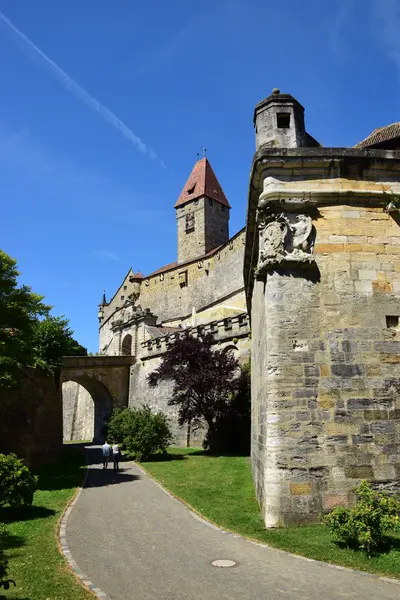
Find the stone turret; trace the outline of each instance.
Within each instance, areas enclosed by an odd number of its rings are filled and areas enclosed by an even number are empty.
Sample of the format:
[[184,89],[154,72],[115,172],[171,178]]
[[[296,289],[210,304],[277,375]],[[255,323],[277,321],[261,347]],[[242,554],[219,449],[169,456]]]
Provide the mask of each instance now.
[[107,304],[105,291],[104,291],[100,305],[99,303],[98,316],[99,322],[101,322],[103,320],[104,316],[104,306],[108,305]]
[[280,90],[276,88],[272,91],[272,94],[256,105],[254,116],[254,124],[256,132],[256,147],[257,151],[261,146],[288,148],[319,146],[318,142],[307,133],[305,129],[304,114],[304,108],[294,97],[289,94],[281,94]]

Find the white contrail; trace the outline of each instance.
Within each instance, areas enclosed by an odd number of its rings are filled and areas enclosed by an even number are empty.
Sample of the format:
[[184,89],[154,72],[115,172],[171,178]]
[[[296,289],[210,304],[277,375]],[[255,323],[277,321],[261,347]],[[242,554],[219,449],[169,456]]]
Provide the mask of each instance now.
[[152,159],[156,158],[155,152],[150,148],[127,126],[108,108],[99,102],[77,83],[39,48],[24,34],[0,11],[0,19],[18,38],[24,42],[24,48],[33,59],[32,53],[41,59],[39,64],[44,68],[47,68],[56,79],[71,93],[84,102],[110,124],[122,133],[122,135],[143,153],[148,153]]

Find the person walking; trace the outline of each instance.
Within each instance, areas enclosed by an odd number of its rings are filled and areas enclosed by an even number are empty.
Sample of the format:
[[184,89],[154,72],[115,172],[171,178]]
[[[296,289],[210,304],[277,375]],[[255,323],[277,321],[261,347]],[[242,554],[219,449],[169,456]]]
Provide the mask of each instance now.
[[111,447],[106,440],[103,446],[102,445],[103,461],[103,469],[107,469],[108,466],[111,449]]
[[118,470],[119,468],[120,452],[119,445],[115,442],[114,442],[112,447],[113,455],[114,470]]

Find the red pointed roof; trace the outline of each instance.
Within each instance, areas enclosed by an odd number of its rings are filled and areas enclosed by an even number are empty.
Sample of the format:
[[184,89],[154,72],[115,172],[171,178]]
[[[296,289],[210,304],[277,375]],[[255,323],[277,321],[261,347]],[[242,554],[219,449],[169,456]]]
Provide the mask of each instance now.
[[230,208],[230,205],[221,187],[207,158],[205,157],[197,161],[174,207],[176,208],[190,201],[203,196],[206,196]]

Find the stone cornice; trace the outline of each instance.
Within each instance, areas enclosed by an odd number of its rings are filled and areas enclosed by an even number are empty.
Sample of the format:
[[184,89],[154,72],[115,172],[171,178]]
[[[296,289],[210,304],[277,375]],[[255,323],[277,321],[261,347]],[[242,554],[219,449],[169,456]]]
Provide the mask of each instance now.
[[370,206],[388,206],[396,195],[400,195],[400,151],[378,150],[364,150],[349,148],[277,148],[263,147],[254,154],[251,170],[246,225],[246,234],[244,264],[244,278],[249,316],[251,312],[251,298],[254,279],[254,268],[257,262],[258,250],[258,233],[256,223],[257,209],[269,212],[280,210],[296,212],[314,206],[346,203]]

